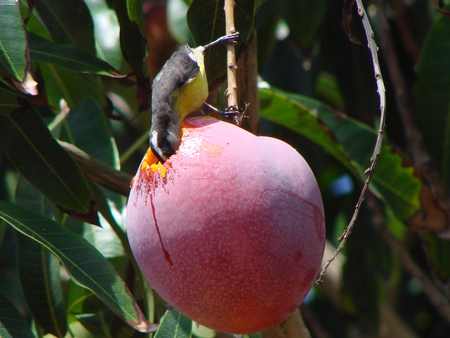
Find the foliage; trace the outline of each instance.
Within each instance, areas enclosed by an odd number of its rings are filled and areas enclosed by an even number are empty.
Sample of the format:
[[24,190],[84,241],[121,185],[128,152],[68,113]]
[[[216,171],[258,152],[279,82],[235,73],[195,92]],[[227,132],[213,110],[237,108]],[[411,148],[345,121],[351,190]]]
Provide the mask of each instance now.
[[[175,0],[162,1],[116,0],[42,0],[28,1],[0,0],[0,232],[0,337],[121,337],[150,336],[160,322],[156,337],[215,337],[214,331],[198,327],[174,309],[168,310],[162,300],[151,290],[137,268],[127,242],[123,215],[130,181],[146,149],[150,117],[150,83],[158,70],[180,42],[171,36],[186,37],[192,34],[191,44],[205,44],[224,33],[223,1]],[[449,243],[450,131],[449,125],[450,81],[450,19],[445,8],[435,8],[439,1],[410,1],[365,1],[378,43],[388,98],[386,136],[366,201],[344,253],[333,262],[322,287],[315,287],[301,309],[313,337],[384,337],[445,337],[450,330]],[[239,104],[249,103],[250,120],[261,118],[261,133],[285,140],[297,148],[310,163],[322,190],[327,219],[328,258],[353,210],[373,149],[379,117],[378,99],[366,40],[356,11],[347,5],[343,15],[361,46],[351,42],[341,27],[342,2],[322,0],[236,1],[236,28],[241,34],[238,45],[241,75],[247,75],[257,60],[246,54],[257,48],[258,73],[262,76],[258,103],[244,97]],[[211,89],[217,91],[225,72],[224,50],[219,45],[205,55]],[[267,332],[253,337],[271,337]],[[225,100],[219,94],[218,105]]]

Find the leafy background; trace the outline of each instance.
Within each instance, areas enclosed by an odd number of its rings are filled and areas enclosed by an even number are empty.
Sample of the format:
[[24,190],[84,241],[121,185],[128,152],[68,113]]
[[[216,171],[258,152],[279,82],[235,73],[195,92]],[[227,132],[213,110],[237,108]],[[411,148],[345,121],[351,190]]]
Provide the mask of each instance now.
[[[140,0],[42,0],[26,1],[0,0],[0,231],[0,337],[202,337],[227,336],[196,325],[175,310],[168,310],[163,300],[151,290],[137,268],[128,245],[123,218],[130,181],[148,145],[151,82],[167,58],[180,43],[203,44],[224,33],[222,1]],[[450,19],[439,1],[364,0],[377,39],[387,93],[387,133],[369,191],[345,251],[331,264],[322,287],[315,287],[299,310],[313,337],[450,337],[450,266],[449,223],[450,123],[448,117],[450,93]],[[350,1],[309,0],[236,1],[236,25],[241,34],[239,41],[240,104],[250,103],[244,126],[254,132],[283,139],[298,149],[312,166],[322,191],[327,219],[327,259],[331,255],[356,203],[374,145],[379,118],[379,107],[371,61],[359,18]],[[223,93],[224,58],[219,46],[206,55],[211,93]],[[300,337],[300,333],[270,330],[251,337]],[[341,25],[343,18],[353,36],[362,44],[352,43]],[[208,99],[223,107],[223,94]]]

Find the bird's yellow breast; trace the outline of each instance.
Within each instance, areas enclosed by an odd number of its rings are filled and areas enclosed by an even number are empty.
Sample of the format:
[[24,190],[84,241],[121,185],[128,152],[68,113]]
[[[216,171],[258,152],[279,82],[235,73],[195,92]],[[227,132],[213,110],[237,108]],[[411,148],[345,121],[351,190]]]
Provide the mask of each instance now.
[[175,95],[178,97],[175,100],[176,103],[174,108],[175,112],[179,117],[181,121],[190,113],[201,107],[208,97],[208,86],[204,63],[204,57],[202,52],[193,48],[193,52],[200,69],[196,77],[185,83]]

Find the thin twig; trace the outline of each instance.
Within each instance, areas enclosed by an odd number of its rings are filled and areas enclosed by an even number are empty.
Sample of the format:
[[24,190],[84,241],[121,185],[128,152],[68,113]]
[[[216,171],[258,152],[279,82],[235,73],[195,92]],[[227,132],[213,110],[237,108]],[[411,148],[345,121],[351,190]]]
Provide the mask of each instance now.
[[364,173],[368,175],[364,184],[351,219],[344,232],[339,239],[340,243],[334,254],[326,263],[323,267],[316,281],[317,285],[323,285],[323,276],[328,267],[333,261],[344,247],[356,221],[361,205],[363,201],[375,168],[381,149],[385,124],[385,103],[386,105],[385,89],[377,53],[378,49],[377,45],[374,39],[374,34],[365,10],[361,0],[356,0],[358,14],[361,18],[365,33],[368,43],[368,47],[371,54],[374,72],[374,76],[376,80],[377,90],[379,97],[380,122],[376,141],[372,156],[370,160],[370,166]]
[[[235,44],[231,43],[226,43],[227,53],[227,82],[228,86],[226,95],[228,99],[228,106],[227,111],[239,111],[237,99],[237,78],[236,53]],[[235,4],[234,0],[225,0],[225,6],[224,6],[226,25],[226,34],[232,34],[236,33],[236,30],[234,20],[234,10]]]

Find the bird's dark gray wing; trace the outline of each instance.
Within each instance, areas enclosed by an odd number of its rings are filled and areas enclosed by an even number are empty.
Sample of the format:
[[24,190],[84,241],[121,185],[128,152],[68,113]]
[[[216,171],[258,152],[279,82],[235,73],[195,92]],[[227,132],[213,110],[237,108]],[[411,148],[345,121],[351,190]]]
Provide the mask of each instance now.
[[[180,121],[173,111],[174,103],[172,94],[183,86],[187,82],[192,79],[199,73],[200,67],[193,58],[193,53],[191,49],[188,45],[183,45],[176,50],[171,57],[165,64],[154,80],[152,88],[152,124],[150,134],[150,139],[152,150],[159,160],[163,161],[175,153],[179,146],[179,141],[172,136],[179,133]],[[155,131],[157,136],[154,140]]]

